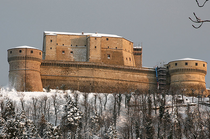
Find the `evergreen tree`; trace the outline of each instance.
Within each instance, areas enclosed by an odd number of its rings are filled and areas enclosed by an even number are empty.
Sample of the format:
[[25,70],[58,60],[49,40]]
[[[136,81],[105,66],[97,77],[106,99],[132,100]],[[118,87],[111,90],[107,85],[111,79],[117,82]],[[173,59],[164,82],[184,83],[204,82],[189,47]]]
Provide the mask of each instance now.
[[15,108],[11,100],[7,99],[9,100],[6,100],[6,105],[2,113],[2,117],[6,120],[10,119],[15,117]]
[[70,130],[74,135],[76,132],[78,127],[81,127],[81,120],[83,115],[81,111],[76,107],[75,103],[70,100],[65,104],[64,109],[64,116],[63,114],[61,123],[62,129],[62,130],[65,134],[66,133]]
[[105,135],[106,138],[109,139],[117,139],[118,138],[117,135],[117,131],[114,127],[114,126],[111,125],[108,129],[107,133]]

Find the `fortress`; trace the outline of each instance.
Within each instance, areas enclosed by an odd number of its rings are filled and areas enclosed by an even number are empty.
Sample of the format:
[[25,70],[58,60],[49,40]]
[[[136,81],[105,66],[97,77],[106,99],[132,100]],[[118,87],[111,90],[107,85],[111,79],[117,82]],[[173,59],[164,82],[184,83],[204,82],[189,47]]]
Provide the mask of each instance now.
[[66,89],[78,90],[83,92],[128,93],[137,90],[160,90],[173,88],[191,91],[192,90],[199,92],[206,91],[205,78],[207,71],[207,62],[202,60],[186,58],[172,61],[162,67],[150,68],[142,67],[142,47],[135,47],[132,42],[120,36],[107,34],[91,33],[77,33],[55,32],[44,31],[43,45],[43,49],[42,51],[36,48],[28,46],[21,46],[14,48],[8,50],[9,74],[9,79],[10,85],[19,91],[43,91],[44,87],[56,88],[62,86]]

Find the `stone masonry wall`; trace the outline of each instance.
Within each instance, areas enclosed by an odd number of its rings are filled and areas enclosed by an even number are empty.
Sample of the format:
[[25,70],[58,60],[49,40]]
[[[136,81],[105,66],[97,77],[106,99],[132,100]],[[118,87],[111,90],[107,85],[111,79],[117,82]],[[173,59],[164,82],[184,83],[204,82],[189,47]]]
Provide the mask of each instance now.
[[95,63],[79,62],[75,63],[75,62],[70,63],[70,62],[67,63],[63,62],[61,63],[53,61],[43,61],[41,67],[41,75],[43,87],[50,85],[50,88],[54,88],[62,86],[62,84],[66,84],[66,89],[70,89],[79,90],[85,92],[108,92],[106,93],[119,92],[124,93],[134,91],[137,89],[141,90],[145,90],[152,89],[156,88],[156,84],[155,71],[152,69],[142,69],[127,67],[115,66],[96,64]]

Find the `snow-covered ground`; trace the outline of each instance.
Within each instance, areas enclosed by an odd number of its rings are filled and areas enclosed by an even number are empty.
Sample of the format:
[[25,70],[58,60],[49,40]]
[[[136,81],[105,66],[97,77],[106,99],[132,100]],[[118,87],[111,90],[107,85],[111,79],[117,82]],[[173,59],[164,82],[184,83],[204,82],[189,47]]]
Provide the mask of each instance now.
[[[83,117],[88,115],[88,120],[91,124],[91,117],[96,117],[96,114],[106,122],[104,124],[99,131],[91,136],[99,137],[101,133],[110,131],[106,126],[112,128],[114,124],[114,118],[116,118],[116,130],[118,133],[118,137],[124,137],[121,135],[129,124],[132,124],[132,119],[129,117],[135,117],[135,114],[142,118],[142,104],[148,102],[148,95],[142,94],[137,97],[133,92],[129,95],[125,94],[120,95],[118,94],[92,93],[85,93],[77,91],[72,92],[71,90],[50,90],[50,92],[42,91],[44,92],[17,92],[16,90],[7,88],[8,87],[2,87],[0,91],[0,103],[8,99],[13,101],[15,105],[15,112],[20,113],[24,109],[28,118],[32,120],[34,118],[35,108],[36,110],[36,118],[35,122],[40,120],[42,114],[45,113],[46,120],[54,125],[60,125],[61,118],[64,114],[64,107],[67,102],[67,98],[72,100],[73,102],[77,102],[77,105],[83,114]],[[175,100],[183,100],[182,103],[176,103],[173,101],[173,96],[169,95],[165,95],[165,111],[168,111],[171,116],[171,119],[174,123],[177,119],[175,112],[177,108],[180,115],[181,114],[183,119],[187,118],[186,112],[188,104],[190,107],[190,111],[193,112],[197,107],[201,112],[203,111],[210,110],[210,107],[206,105],[202,105],[198,103],[198,98],[196,97],[183,96],[183,99],[181,95],[174,96]],[[155,95],[156,107],[154,104],[154,95],[152,94],[150,95],[152,106],[152,113],[153,117],[158,117],[159,113],[159,109],[161,104],[161,95]],[[209,103],[209,98],[202,98],[202,102]],[[84,134],[93,134],[89,130]],[[56,119],[56,113],[57,111],[57,122]],[[88,98],[85,101],[85,96]],[[128,105],[128,99],[130,100]],[[46,100],[46,106],[45,102]],[[116,115],[116,117],[113,116]]]

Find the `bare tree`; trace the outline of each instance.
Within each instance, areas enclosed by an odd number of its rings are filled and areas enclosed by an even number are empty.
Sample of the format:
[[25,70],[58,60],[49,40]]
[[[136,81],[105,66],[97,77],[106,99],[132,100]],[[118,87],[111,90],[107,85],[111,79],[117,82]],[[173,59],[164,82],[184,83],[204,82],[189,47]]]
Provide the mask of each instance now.
[[34,123],[36,123],[37,109],[37,105],[38,99],[34,97],[32,97],[33,109],[33,117]]
[[[198,17],[195,13],[194,11],[193,13],[195,17],[195,20],[193,20],[190,16],[189,18],[192,22],[200,24],[201,25],[197,26],[191,25],[196,29],[200,28],[203,24],[203,23],[208,22],[210,22],[210,20],[203,20]],[[199,3],[198,0],[196,0],[196,2],[199,8],[200,7],[204,7],[204,6],[208,0],[204,0],[206,1],[202,4]]]
[[57,119],[58,115],[57,117],[58,113],[58,108],[59,104],[58,106],[57,94],[53,94],[55,95],[52,95],[53,103],[55,116],[55,127],[57,124]]

